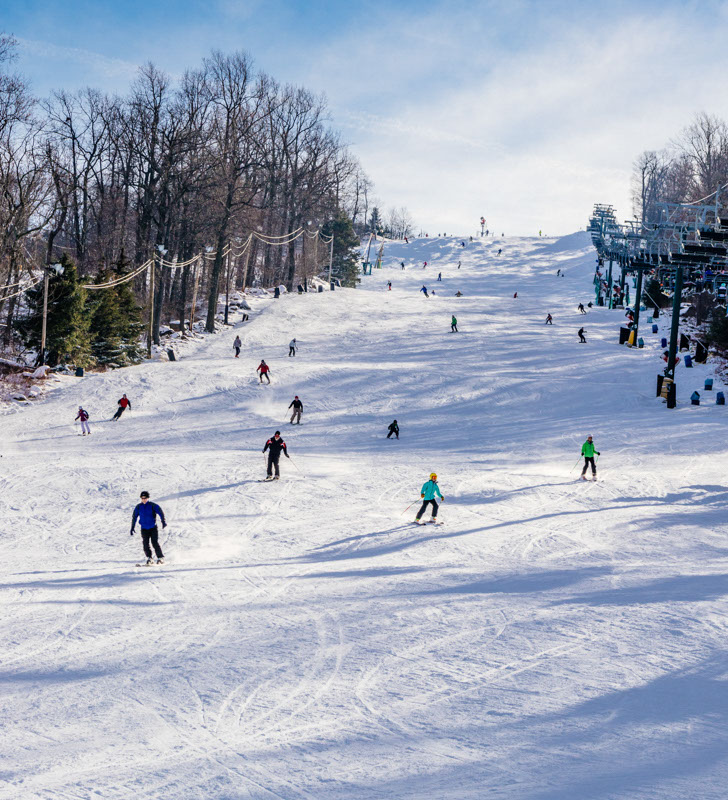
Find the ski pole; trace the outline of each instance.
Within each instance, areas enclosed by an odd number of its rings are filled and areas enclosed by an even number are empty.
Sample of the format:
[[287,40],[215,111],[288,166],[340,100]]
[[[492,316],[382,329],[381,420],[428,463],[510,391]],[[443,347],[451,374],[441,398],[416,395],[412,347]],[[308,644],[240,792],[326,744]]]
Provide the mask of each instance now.
[[303,477],[305,477],[304,473],[300,470],[293,459],[289,456],[289,460],[291,461],[293,465],[299,472]]
[[415,500],[400,514],[403,515],[414,505],[419,501],[417,500]]
[[581,460],[581,455],[577,460],[577,461],[571,469],[570,472],[579,464]]

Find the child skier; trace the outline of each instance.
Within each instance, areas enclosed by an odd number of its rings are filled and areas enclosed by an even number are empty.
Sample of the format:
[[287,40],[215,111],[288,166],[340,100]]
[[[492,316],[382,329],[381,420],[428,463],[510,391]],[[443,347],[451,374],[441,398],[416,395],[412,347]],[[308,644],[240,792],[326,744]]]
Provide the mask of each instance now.
[[88,424],[89,415],[80,405],[78,414],[74,421],[80,420],[81,424],[82,435],[91,434],[89,423]]
[[552,316],[549,312],[547,315],[547,317],[545,323],[546,324],[551,324],[552,326]]
[[294,424],[294,420],[297,416],[297,420],[296,424],[300,424],[301,417],[303,408],[303,404],[300,400],[298,396],[296,395],[291,403],[288,408],[291,409],[293,406],[293,412],[291,417],[290,424]]
[[269,376],[270,368],[263,359],[256,371],[260,373],[260,382],[263,383],[263,377],[265,377],[269,385],[270,384],[270,380]]
[[399,428],[396,418],[388,427],[388,433],[386,438],[390,438],[394,434],[396,437],[396,439],[399,439]]
[[155,503],[149,501],[149,491],[142,491],[140,495],[141,502],[135,507],[133,514],[130,535],[134,535],[137,518],[140,524],[144,552],[147,557],[146,565],[154,564],[150,545],[150,541],[157,558],[157,564],[164,564],[164,558],[163,553],[158,541],[158,530],[155,517],[159,516],[163,529],[167,526],[164,514],[160,506]]
[[581,480],[587,480],[585,474],[589,465],[591,466],[592,476],[595,482],[597,479],[597,475],[594,455],[600,456],[599,451],[596,451],[592,436],[590,434],[582,447],[581,454],[585,459],[585,461],[581,475]]
[[430,522],[435,523],[439,506],[435,498],[436,494],[442,502],[444,499],[437,483],[437,477],[436,473],[431,473],[428,481],[421,487],[421,497],[423,501],[422,505],[417,514],[415,521],[418,524],[428,505],[432,504],[432,517]]
[[297,348],[296,340],[294,337],[289,344],[289,357],[294,356],[295,358],[296,352],[296,346]]
[[238,334],[235,338],[233,345],[235,352],[235,358],[239,358],[240,350],[241,350],[242,342]]
[[458,332],[457,324],[457,320],[455,316],[453,315],[452,314],[451,325],[451,332]]
[[118,420],[126,409],[127,407],[131,410],[131,405],[125,393],[122,398],[118,400],[118,407],[117,411],[112,419],[114,420]]
[[[280,435],[280,431],[276,431],[273,437],[268,439],[263,449],[263,453],[269,451],[267,467],[267,475],[266,480],[280,479],[279,464],[280,453],[283,452],[286,457],[289,458],[286,445]],[[273,478],[273,468],[275,468],[275,478]]]

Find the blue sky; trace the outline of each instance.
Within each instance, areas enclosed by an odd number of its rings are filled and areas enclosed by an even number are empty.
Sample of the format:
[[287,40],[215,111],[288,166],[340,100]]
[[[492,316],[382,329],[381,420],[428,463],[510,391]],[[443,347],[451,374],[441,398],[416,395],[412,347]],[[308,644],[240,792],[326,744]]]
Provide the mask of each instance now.
[[629,216],[629,177],[631,163],[642,150],[664,146],[700,110],[728,117],[728,98],[721,85],[728,72],[728,2],[584,2],[513,0],[509,2],[412,1],[372,2],[295,2],[279,0],[72,2],[65,0],[0,0],[0,29],[15,35],[22,45],[17,67],[30,78],[37,94],[89,85],[124,93],[138,65],[150,60],[174,76],[195,65],[212,49],[249,51],[258,66],[280,81],[298,83],[329,96],[333,120],[376,183],[376,192],[386,206],[406,206],[428,231],[472,232],[483,213],[493,227],[511,233],[568,233],[584,225],[593,202],[614,203],[621,217]]

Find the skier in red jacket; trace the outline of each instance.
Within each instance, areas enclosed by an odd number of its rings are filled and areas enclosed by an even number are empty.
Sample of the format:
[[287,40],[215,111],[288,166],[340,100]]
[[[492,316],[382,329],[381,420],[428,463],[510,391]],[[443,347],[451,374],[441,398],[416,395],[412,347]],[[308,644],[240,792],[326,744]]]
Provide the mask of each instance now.
[[131,405],[125,393],[122,398],[118,400],[118,408],[115,414],[112,419],[114,420],[118,420],[126,409],[127,408],[131,409]]
[[263,359],[260,364],[256,371],[260,374],[260,382],[263,383],[263,377],[265,377],[269,385],[270,384],[270,380],[269,376],[270,368]]

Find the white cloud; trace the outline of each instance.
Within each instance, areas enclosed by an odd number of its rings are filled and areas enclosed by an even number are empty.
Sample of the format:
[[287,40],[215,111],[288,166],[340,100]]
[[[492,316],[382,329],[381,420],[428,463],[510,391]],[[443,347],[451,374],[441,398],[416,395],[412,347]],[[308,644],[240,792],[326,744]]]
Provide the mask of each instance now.
[[46,59],[55,61],[76,63],[89,69],[97,77],[108,78],[123,78],[132,79],[136,75],[139,65],[119,58],[111,57],[86,49],[60,46],[48,42],[18,37],[19,48],[24,55],[31,56],[35,59]]

